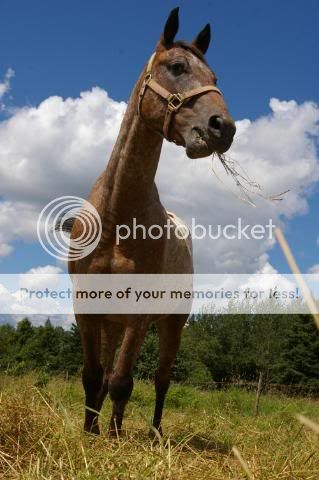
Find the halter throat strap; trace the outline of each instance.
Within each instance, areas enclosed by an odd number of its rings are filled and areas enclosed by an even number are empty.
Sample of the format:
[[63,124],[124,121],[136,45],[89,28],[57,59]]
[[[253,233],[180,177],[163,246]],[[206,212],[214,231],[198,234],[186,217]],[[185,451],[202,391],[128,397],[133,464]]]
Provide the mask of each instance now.
[[152,78],[152,67],[156,52],[151,56],[147,66],[144,79],[139,93],[138,104],[138,115],[144,120],[141,113],[142,101],[146,90],[148,87],[167,102],[167,106],[164,119],[163,130],[162,132],[157,132],[164,136],[169,141],[174,141],[170,134],[170,128],[173,117],[180,109],[184,105],[193,97],[197,96],[210,91],[216,92],[222,96],[222,92],[214,85],[201,86],[183,93],[171,93]]

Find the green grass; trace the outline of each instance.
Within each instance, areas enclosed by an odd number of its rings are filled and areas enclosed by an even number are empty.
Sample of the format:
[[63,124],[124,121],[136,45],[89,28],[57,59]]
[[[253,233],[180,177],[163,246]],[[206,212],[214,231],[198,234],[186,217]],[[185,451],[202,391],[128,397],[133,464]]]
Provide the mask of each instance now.
[[82,434],[83,410],[83,396],[82,387],[78,379],[67,381],[57,378],[51,379],[46,386],[34,386],[41,384],[35,375],[17,377],[0,376],[0,478],[33,480],[42,479],[95,479],[182,479],[193,480],[245,479],[245,472],[231,451],[232,445],[237,447],[252,473],[255,480],[286,479],[319,479],[319,448],[318,437],[299,423],[294,416],[298,412],[318,422],[319,417],[318,402],[310,399],[290,398],[280,395],[265,395],[261,397],[260,415],[257,419],[253,416],[254,394],[238,390],[203,392],[190,387],[174,385],[169,392],[163,421],[164,437],[161,442],[152,442],[148,435],[154,400],[153,386],[146,383],[136,382],[133,394],[126,412],[123,438],[111,441],[107,438],[106,429],[110,413],[110,401],[105,402],[100,421],[102,432],[100,437]]

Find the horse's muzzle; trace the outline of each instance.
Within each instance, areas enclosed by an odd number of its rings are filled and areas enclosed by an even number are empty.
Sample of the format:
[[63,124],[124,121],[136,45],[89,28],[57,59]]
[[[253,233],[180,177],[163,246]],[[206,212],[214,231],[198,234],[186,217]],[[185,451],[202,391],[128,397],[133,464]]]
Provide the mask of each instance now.
[[230,117],[223,117],[215,115],[209,118],[208,127],[204,128],[197,127],[193,127],[185,142],[186,150],[187,155],[191,158],[200,158],[208,156],[215,152],[220,153],[226,152],[232,144],[236,130],[236,126]]
[[209,118],[208,127],[208,134],[210,138],[212,143],[217,143],[218,149],[218,153],[223,153],[229,149],[233,141],[234,136],[236,132],[236,127],[234,121],[229,117],[225,117],[218,115],[213,115]]

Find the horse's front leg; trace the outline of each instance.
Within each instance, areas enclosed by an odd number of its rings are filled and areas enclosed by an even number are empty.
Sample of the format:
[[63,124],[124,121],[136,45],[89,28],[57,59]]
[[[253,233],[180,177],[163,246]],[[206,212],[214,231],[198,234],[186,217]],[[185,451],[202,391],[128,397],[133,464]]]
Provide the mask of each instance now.
[[83,352],[83,363],[82,380],[85,393],[85,415],[84,430],[90,433],[99,434],[98,419],[98,413],[95,412],[98,410],[98,395],[102,386],[103,376],[103,369],[100,362],[101,338],[101,321],[99,316],[89,315],[83,315],[77,314],[76,318],[79,328],[81,337]]
[[178,315],[170,315],[164,319],[158,322],[159,348],[160,359],[159,363],[159,367],[156,373],[155,382],[156,400],[153,421],[153,427],[156,428],[162,435],[161,421],[165,399],[170,383],[171,369],[176,357],[180,344],[182,330],[189,315],[180,314]]
[[115,436],[121,433],[122,422],[125,408],[133,389],[133,377],[132,373],[136,358],[139,352],[147,330],[148,322],[145,317],[138,317],[127,326],[125,332],[123,340],[113,373],[110,375],[108,385],[109,394],[113,404],[112,412],[109,429],[109,436]]
[[119,343],[119,340],[123,332],[123,325],[109,319],[104,319],[106,320],[102,320],[101,327],[101,362],[103,369],[104,373],[103,378],[103,383],[98,396],[97,407],[98,412],[102,407],[105,398],[108,392],[108,386],[109,378],[113,370],[113,366],[115,354]]

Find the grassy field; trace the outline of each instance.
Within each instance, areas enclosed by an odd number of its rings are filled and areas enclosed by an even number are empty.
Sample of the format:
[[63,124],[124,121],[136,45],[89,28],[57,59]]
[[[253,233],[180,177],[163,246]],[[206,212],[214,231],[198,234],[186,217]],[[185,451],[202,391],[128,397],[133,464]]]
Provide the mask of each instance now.
[[264,395],[261,400],[261,412],[258,418],[252,417],[254,395],[243,391],[231,390],[216,392],[203,392],[190,387],[172,385],[168,396],[163,425],[165,435],[161,442],[154,443],[148,436],[154,398],[152,385],[136,382],[133,395],[127,409],[124,436],[120,439],[110,441],[105,434],[110,410],[110,402],[106,401],[101,417],[102,435],[98,437],[82,434],[83,406],[83,395],[80,380],[51,379],[47,385],[39,387],[36,376],[15,377],[0,376],[0,478],[33,480],[42,479],[104,479],[177,479],[198,480],[241,479],[248,478],[239,462],[232,452],[232,446],[236,446],[247,463],[254,479],[258,480],[283,479],[319,479],[319,441],[315,434],[299,424],[295,417],[295,413],[301,413],[315,420],[319,419],[319,402],[308,399],[294,399],[276,395]]

